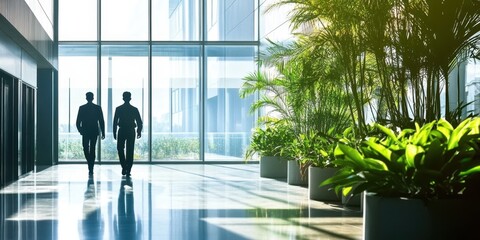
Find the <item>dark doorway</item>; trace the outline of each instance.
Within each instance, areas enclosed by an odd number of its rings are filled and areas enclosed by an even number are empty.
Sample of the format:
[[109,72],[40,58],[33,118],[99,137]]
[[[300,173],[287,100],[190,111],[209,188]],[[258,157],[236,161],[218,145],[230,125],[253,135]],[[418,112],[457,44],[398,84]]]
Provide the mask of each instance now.
[[22,144],[21,149],[22,149],[21,164],[21,174],[25,174],[29,172],[34,170],[35,158],[35,89],[29,85],[23,84],[22,87],[22,129],[21,140]]
[[18,128],[17,124],[18,117],[18,113],[16,109],[17,104],[16,103],[17,98],[16,90],[15,92],[17,82],[15,78],[0,70],[0,130],[0,188],[11,182],[18,179],[18,155],[16,131]]

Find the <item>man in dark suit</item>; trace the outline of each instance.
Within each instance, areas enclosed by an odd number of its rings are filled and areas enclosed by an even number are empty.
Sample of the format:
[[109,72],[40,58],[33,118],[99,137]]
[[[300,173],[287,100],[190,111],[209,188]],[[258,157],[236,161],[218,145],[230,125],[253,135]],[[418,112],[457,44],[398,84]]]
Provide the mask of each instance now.
[[[123,95],[124,104],[117,107],[115,111],[113,123],[113,136],[117,141],[117,147],[119,158],[122,168],[122,175],[127,175],[125,176],[130,177],[130,173],[133,163],[133,158],[135,138],[135,129],[136,127],[136,138],[140,138],[143,125],[138,109],[130,104],[131,96],[131,92],[124,92]],[[117,137],[117,126],[119,127],[118,132],[118,140]],[[125,144],[126,146],[126,154],[125,151]]]
[[97,105],[92,102],[94,97],[93,92],[87,92],[86,95],[87,104],[80,106],[77,117],[76,122],[76,126],[78,130],[82,136],[82,143],[85,157],[88,163],[89,175],[93,175],[93,170],[95,159],[96,146],[97,138],[100,132],[103,140],[105,137],[105,124],[101,107]]

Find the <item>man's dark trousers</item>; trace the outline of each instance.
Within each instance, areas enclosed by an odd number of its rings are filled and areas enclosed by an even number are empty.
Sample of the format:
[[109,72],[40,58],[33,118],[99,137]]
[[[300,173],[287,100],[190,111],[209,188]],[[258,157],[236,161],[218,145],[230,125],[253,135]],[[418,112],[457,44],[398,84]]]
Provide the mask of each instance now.
[[[136,135],[135,134],[135,128],[124,128],[120,127],[118,131],[117,146],[117,148],[119,156],[120,163],[122,167],[123,170],[128,174],[129,174],[133,164],[133,158],[135,139]],[[126,146],[126,154],[125,151],[125,144]]]
[[93,171],[96,149],[96,142],[98,137],[96,134],[92,135],[90,135],[84,134],[86,135],[82,135],[82,143],[85,157],[87,160],[89,172]]

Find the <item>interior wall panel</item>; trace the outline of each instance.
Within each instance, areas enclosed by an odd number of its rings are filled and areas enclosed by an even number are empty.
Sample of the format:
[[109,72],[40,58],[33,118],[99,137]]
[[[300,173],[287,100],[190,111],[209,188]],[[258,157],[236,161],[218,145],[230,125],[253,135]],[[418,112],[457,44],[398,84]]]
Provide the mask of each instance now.
[[22,56],[21,48],[9,37],[4,33],[0,30],[0,69],[14,76],[20,77],[21,73],[21,54]]
[[39,65],[43,67],[52,67],[56,69],[58,64],[57,62],[58,58],[55,51],[56,45],[54,41],[45,30],[27,4],[24,0],[0,0],[0,31],[2,31],[17,43],[20,47],[24,49],[35,58]]

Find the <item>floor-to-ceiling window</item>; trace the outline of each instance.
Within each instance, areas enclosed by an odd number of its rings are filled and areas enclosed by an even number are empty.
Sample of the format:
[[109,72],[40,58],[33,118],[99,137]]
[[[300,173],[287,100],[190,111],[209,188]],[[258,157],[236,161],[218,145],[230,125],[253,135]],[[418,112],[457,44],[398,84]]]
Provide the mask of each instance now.
[[86,92],[90,92],[94,93],[94,102],[98,98],[97,83],[97,45],[63,45],[59,47],[59,53],[62,57],[59,60],[59,68],[63,71],[59,71],[58,94],[59,101],[58,106],[59,138],[59,161],[72,160],[76,161],[84,159],[81,137],[76,128],[75,124],[79,106],[86,103]]
[[257,117],[248,111],[254,98],[240,99],[239,92],[244,76],[256,70],[255,60],[258,48],[258,0],[145,0],[129,1],[107,0],[87,0],[79,1],[59,0],[59,151],[60,161],[84,161],[80,135],[74,125],[79,106],[86,103],[85,93],[89,91],[95,94],[94,102],[101,105],[106,123],[106,139],[100,142],[97,156],[103,161],[117,161],[116,145],[112,135],[112,118],[116,107],[122,103],[122,93],[127,90],[132,93],[132,104],[139,109],[144,123],[142,138],[136,141],[134,159],[140,161],[242,161],[245,148],[249,143],[250,133]]
[[140,45],[101,45],[101,76],[100,80],[101,86],[100,90],[102,98],[101,105],[104,111],[104,115],[106,123],[106,136],[105,140],[101,142],[101,156],[104,161],[118,160],[116,142],[113,138],[113,119],[116,107],[124,104],[122,94],[127,91],[131,93],[131,99],[130,104],[136,107],[139,111],[145,131],[143,131],[141,138],[135,140],[134,160],[149,160],[149,144],[148,142],[149,136],[148,132],[149,126],[148,116],[149,112],[149,100],[148,96],[149,90],[148,57],[149,49],[148,45],[138,44]]
[[220,159],[227,160],[243,154],[243,150],[248,145],[250,133],[255,124],[254,117],[249,113],[253,98],[251,97],[244,99],[239,99],[239,90],[242,84],[242,79],[247,73],[255,71],[255,65],[253,61],[255,54],[255,48],[250,46],[206,46],[206,72],[205,117],[205,160],[212,160]]
[[200,91],[200,46],[158,45],[154,45],[152,51],[152,160],[196,160],[200,159],[200,136],[199,132]]
[[467,107],[467,114],[480,114],[480,62],[471,59],[466,63],[465,70],[465,98],[464,103],[471,103]]

